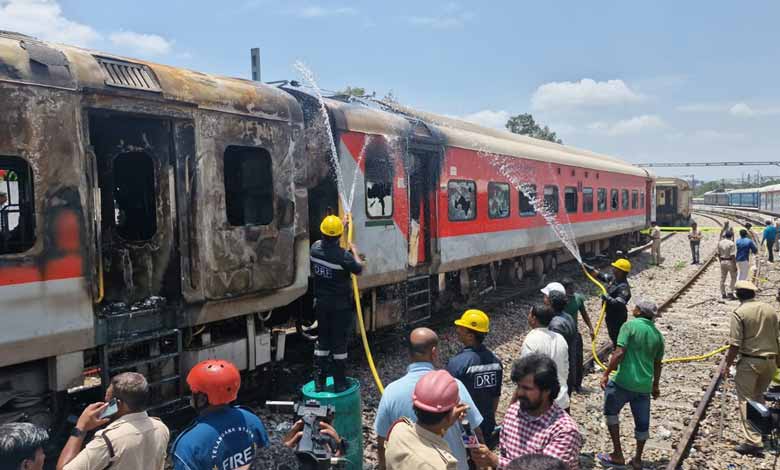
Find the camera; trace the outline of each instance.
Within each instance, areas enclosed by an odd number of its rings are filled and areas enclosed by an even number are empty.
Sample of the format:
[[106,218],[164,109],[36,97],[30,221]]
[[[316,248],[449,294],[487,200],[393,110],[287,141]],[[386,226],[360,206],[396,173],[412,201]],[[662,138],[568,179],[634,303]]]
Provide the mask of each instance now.
[[335,413],[335,407],[331,405],[322,405],[315,399],[297,403],[284,401],[267,401],[266,406],[275,407],[286,413],[294,414],[297,420],[303,421],[303,435],[296,447],[295,454],[299,464],[299,468],[309,470],[323,470],[339,468],[343,467],[344,460],[334,457],[337,444],[333,438],[321,433],[320,422],[332,423]]
[[768,392],[764,393],[764,398],[768,404],[759,403],[752,400],[747,400],[747,419],[750,424],[756,431],[765,436],[772,436],[777,434],[780,429],[780,387],[772,387]]

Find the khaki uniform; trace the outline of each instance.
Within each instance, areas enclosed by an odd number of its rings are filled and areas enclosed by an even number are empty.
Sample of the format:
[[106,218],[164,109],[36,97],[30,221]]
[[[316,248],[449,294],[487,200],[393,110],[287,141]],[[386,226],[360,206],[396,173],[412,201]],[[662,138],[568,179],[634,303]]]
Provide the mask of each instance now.
[[442,437],[427,430],[403,417],[393,425],[388,433],[385,452],[386,466],[387,470],[414,470],[418,469],[435,470],[457,470],[457,459],[453,456],[447,443]]
[[780,318],[770,305],[755,300],[751,300],[744,303],[731,314],[729,344],[739,348],[740,357],[736,366],[736,374],[734,378],[740,405],[740,412],[744,435],[748,443],[757,446],[762,446],[761,435],[753,430],[747,421],[746,414],[746,401],[751,400],[764,403],[763,394],[767,389],[777,368],[776,362],[780,347],[778,343],[778,336],[780,332]]
[[728,293],[733,293],[735,288],[735,284],[737,276],[736,251],[736,245],[732,240],[724,238],[717,244],[718,255],[720,262],[721,277],[720,286],[721,294],[725,296],[727,292],[725,288],[725,283],[726,279],[730,274],[730,285]]
[[651,254],[654,264],[660,265],[662,261],[661,252],[661,232],[660,228],[656,226],[651,229],[651,240],[652,238]]
[[76,457],[64,467],[64,470],[105,470],[111,463],[110,470],[163,470],[164,468],[169,437],[169,430],[159,419],[149,417],[146,412],[139,412],[125,415],[95,433],[94,437]]

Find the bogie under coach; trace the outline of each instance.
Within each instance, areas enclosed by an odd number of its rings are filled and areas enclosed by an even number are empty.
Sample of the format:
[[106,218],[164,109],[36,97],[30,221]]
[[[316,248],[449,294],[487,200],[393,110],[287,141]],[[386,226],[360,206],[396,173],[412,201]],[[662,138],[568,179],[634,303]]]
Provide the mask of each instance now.
[[324,100],[334,136],[326,136],[318,103],[305,89],[221,77],[40,41],[21,35],[0,32],[0,176],[8,201],[0,207],[0,289],[2,324],[0,331],[0,384],[9,399],[0,403],[0,422],[25,416],[42,418],[64,402],[65,393],[104,384],[113,373],[135,369],[150,377],[160,406],[182,404],[183,378],[191,365],[206,357],[228,358],[246,371],[283,359],[287,336],[297,331],[309,334],[308,247],[319,236],[318,223],[329,210],[342,211],[331,169],[328,140],[334,137],[348,189],[355,184],[353,211],[356,243],[369,258],[360,285],[368,330],[423,321],[454,301],[464,302],[503,283],[517,283],[531,273],[538,279],[566,258],[560,242],[516,185],[519,179],[571,228],[584,254],[617,249],[631,241],[652,217],[653,178],[645,170],[593,153],[498,131],[385,103],[364,104],[336,97]]

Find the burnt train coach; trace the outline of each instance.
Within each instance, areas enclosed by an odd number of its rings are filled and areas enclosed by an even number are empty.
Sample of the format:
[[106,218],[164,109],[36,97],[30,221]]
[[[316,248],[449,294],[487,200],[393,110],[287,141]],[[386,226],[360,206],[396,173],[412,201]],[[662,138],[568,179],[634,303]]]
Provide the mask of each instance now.
[[0,296],[3,300],[0,339],[0,383],[10,398],[0,405],[0,421],[37,413],[50,416],[49,407],[62,404],[64,393],[104,384],[113,373],[138,369],[150,378],[160,406],[181,402],[188,367],[206,357],[224,357],[249,371],[284,357],[286,335],[307,329],[308,249],[323,215],[341,208],[330,162],[329,139],[334,138],[347,186],[354,186],[353,217],[357,243],[369,257],[360,285],[369,330],[425,320],[439,307],[489,291],[502,282],[516,283],[532,272],[537,279],[565,258],[560,242],[530,199],[538,199],[570,229],[584,253],[620,248],[650,222],[654,179],[644,170],[604,156],[420,112],[389,103],[362,103],[336,98],[323,100],[334,134],[327,136],[319,104],[306,90],[290,85],[276,87],[246,80],[221,77],[40,41],[21,35],[0,32],[0,172],[7,202],[0,204]]
[[659,224],[665,226],[685,226],[689,224],[691,215],[693,192],[689,183],[683,179],[677,178],[657,178],[655,183],[656,193],[656,219]]

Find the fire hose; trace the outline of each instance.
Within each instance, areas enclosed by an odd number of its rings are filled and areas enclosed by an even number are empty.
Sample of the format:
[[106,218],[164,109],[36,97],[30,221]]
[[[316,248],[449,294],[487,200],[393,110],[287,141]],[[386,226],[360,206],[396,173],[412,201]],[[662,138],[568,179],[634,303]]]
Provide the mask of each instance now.
[[[356,307],[356,313],[362,341],[368,364],[380,394],[384,394],[384,388],[375,366],[368,341],[364,323],[357,277],[355,274],[351,274],[351,278],[354,298]],[[347,241],[351,245],[353,237],[353,226],[351,213],[347,213],[348,229]]]
[[[597,354],[596,343],[601,326],[606,316],[606,301],[602,301],[602,305],[598,320],[596,325],[591,343],[591,351],[595,362],[601,369],[606,370],[607,366],[603,364]],[[727,350],[730,346],[726,345],[704,354],[692,356],[672,358],[663,359],[662,362],[664,364],[680,362],[692,362],[704,360]],[[595,284],[604,295],[607,293],[606,288],[594,277],[593,277],[583,265],[583,271],[588,279]]]

